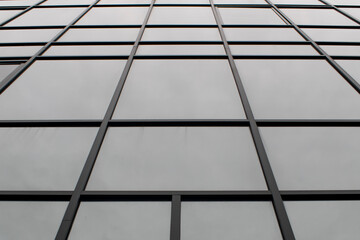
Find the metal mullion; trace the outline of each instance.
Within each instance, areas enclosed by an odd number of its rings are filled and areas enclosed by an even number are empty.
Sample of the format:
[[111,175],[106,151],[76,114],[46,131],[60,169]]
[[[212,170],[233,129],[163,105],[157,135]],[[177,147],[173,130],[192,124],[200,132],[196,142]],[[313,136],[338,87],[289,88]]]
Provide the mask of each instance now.
[[356,127],[360,126],[360,119],[356,120],[356,119],[345,120],[329,119],[324,120],[314,119],[304,119],[300,120],[296,119],[297,120],[288,119],[290,120],[272,119],[257,119],[256,121],[258,126],[265,127]]
[[0,128],[13,127],[99,127],[101,124],[101,120],[0,120]]
[[294,234],[292,230],[290,222],[286,212],[284,204],[281,196],[273,173],[262,141],[258,127],[251,109],[251,107],[247,97],[246,92],[239,74],[233,57],[231,53],[230,48],[227,42],[224,31],[222,27],[221,22],[215,7],[213,0],[209,0],[212,6],[212,10],[215,17],[218,27],[228,58],[229,63],[240,95],[246,116],[250,123],[250,131],[252,135],[255,146],[268,188],[270,190],[272,197],[272,201],[282,235],[285,240],[295,240]]
[[[118,99],[119,98],[127,76],[129,72],[137,49],[139,45],[140,40],[144,32],[147,23],[154,5],[155,0],[152,0],[151,4],[145,17],[142,25],[140,29],[132,50],[123,71],[119,81],[101,124],[99,129],[80,176],[70,201],[67,208],[59,229],[55,240],[66,240],[71,230],[72,225],[75,219],[76,214],[80,204],[81,197],[81,193],[85,190],[88,180],[90,176],[102,143],[105,137],[106,131],[107,133],[108,124],[115,110]],[[100,0],[97,0],[92,6],[98,2]]]
[[181,224],[181,195],[172,195],[171,210],[171,215],[170,234],[170,240],[180,240]]
[[282,191],[280,192],[283,198],[287,201],[319,201],[324,200],[328,201],[335,200],[339,201],[344,200],[360,200],[360,190],[319,190],[297,191],[293,190],[291,191]]
[[235,126],[249,126],[249,120],[215,119],[213,120],[209,119],[200,119],[196,120],[190,119],[164,119],[160,120],[156,119],[136,119],[118,120],[114,120],[110,120],[109,123],[110,126],[137,127],[160,127],[158,126],[166,127],[179,126],[188,127],[192,126],[193,127],[197,126],[199,127],[204,126],[202,127],[215,126],[222,127]]
[[357,23],[360,24],[360,20],[358,18],[354,17],[351,15],[345,12],[340,8],[336,7],[336,6],[329,3],[324,0],[318,0],[321,2],[325,4],[330,6],[333,9],[340,13],[346,17],[351,19],[352,20]]

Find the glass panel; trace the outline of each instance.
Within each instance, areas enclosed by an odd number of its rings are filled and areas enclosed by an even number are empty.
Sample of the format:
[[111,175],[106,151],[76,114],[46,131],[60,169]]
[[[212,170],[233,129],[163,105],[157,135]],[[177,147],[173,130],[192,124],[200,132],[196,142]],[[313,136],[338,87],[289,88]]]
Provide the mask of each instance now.
[[214,0],[214,3],[217,4],[268,4],[263,0]]
[[81,46],[75,45],[73,46],[54,46],[49,49],[44,55],[47,56],[64,56],[79,55],[83,56],[100,55],[129,55],[132,49],[133,45],[120,45],[116,46],[112,45],[100,46],[92,45],[94,46]]
[[224,24],[278,24],[282,25],[285,24],[282,20],[282,19],[277,16],[275,12],[274,13],[271,9],[251,8],[219,8],[220,13]]
[[230,45],[230,48],[233,55],[318,55],[318,54],[315,50],[315,49],[310,46],[306,45]]
[[336,5],[360,5],[359,1],[357,0],[327,0],[328,3]]
[[[360,17],[360,9],[358,8],[342,8],[340,9],[354,17],[359,19]],[[358,4],[360,5],[359,2]]]
[[45,240],[54,239],[58,230],[68,203],[66,202],[46,202],[42,201],[38,202],[24,201],[25,202],[13,201],[0,201],[0,209],[1,213],[0,222],[0,231],[3,239],[30,239]]
[[330,45],[322,45],[321,48],[326,51],[329,55],[333,55],[352,56],[360,56],[360,46],[354,46],[346,45],[348,46]]
[[13,17],[19,13],[23,11],[20,10],[0,10],[0,23],[2,23],[6,21],[12,17]]
[[170,235],[170,226],[171,204],[168,202],[82,202],[79,209],[68,240],[81,240],[86,239],[90,240],[109,239],[116,239],[139,240],[147,239],[152,240],[168,240]]
[[358,225],[360,218],[360,201],[302,201],[304,202],[296,201],[292,201],[290,202],[285,202],[286,209],[296,238],[297,240],[320,239],[335,240],[344,239],[356,239],[360,234],[360,229]]
[[291,28],[224,28],[225,35],[228,41],[305,41],[296,31]]
[[266,187],[254,145],[248,128],[242,127],[162,127],[148,127],[114,128],[109,129],[87,187],[88,190],[219,190],[265,190]]
[[151,0],[102,0],[97,4],[150,4],[151,2]]
[[360,168],[359,154],[360,128],[352,127],[320,127],[322,128],[310,127],[262,127],[261,132],[265,145],[266,150],[280,190],[354,190],[360,188],[360,178],[359,174]]
[[271,1],[275,4],[297,4],[314,5],[323,5],[323,3],[317,0],[273,0]]
[[[67,25],[83,12],[85,8],[46,8],[42,9],[38,8],[39,9],[33,9],[16,19],[5,25],[8,26],[35,26],[40,25],[38,26],[61,25]],[[46,19],[46,21],[43,20]]]
[[353,21],[332,9],[282,9],[282,10],[289,18],[295,22],[295,24],[304,25],[357,25],[357,23],[353,22]]
[[22,56],[31,56],[38,52],[42,47],[43,46],[23,46],[19,47],[15,46],[10,46],[12,47],[0,47],[0,56],[3,57]]
[[71,60],[65,61],[37,61],[13,83],[0,97],[0,119],[17,119],[21,120],[30,119],[102,119],[104,115],[114,91],[116,85],[120,77],[125,61],[121,60],[83,60],[79,61]]
[[28,6],[33,5],[41,1],[39,0],[34,0],[18,1],[12,0],[6,1],[2,0],[1,2],[0,0],[0,6]]
[[337,60],[336,62],[350,74],[354,79],[360,83],[360,71],[359,67],[360,65],[360,61],[358,60]]
[[282,239],[281,235],[271,202],[247,202],[244,201],[240,202],[183,202],[181,208],[181,236],[182,240],[202,239],[213,240],[223,239],[224,240],[249,239],[266,240],[277,240]]
[[245,87],[253,111],[257,118],[298,119],[344,119],[351,118],[358,119],[360,116],[360,96],[326,61],[320,60],[237,60],[237,65]]
[[79,22],[76,23],[76,25],[139,25],[143,24],[144,19],[148,10],[148,7],[114,7],[110,8],[102,7],[94,8],[89,11],[85,16],[81,18]]
[[154,7],[151,14],[148,24],[216,24],[212,11],[210,7]]
[[60,38],[59,42],[78,41],[84,42],[99,41],[135,41],[139,32],[139,28],[107,28],[101,29],[91,28],[89,29],[70,29],[64,36]]
[[146,28],[142,37],[141,41],[221,41],[219,32],[217,28]]
[[0,82],[4,80],[10,73],[16,69],[19,65],[0,65]]
[[2,150],[0,153],[1,162],[0,163],[0,190],[72,190],[74,189],[96,134],[98,128],[0,128],[0,145]]
[[313,29],[309,28],[304,28],[303,31],[310,36],[313,40],[318,41],[337,41],[356,42],[360,42],[360,33],[359,29],[321,29],[317,28]]
[[43,29],[21,30],[16,30],[12,29],[14,30],[0,30],[0,41],[1,43],[12,42],[47,42],[53,38],[61,29]]
[[209,0],[156,0],[156,3],[159,4],[210,4]]
[[41,4],[42,5],[90,5],[95,1],[93,0],[48,0]]
[[165,119],[169,118],[176,119],[234,119],[245,118],[245,116],[237,89],[227,60],[135,60],[128,76],[113,117],[115,119],[148,119]]
[[225,53],[223,45],[140,45],[137,51],[137,55],[225,55]]

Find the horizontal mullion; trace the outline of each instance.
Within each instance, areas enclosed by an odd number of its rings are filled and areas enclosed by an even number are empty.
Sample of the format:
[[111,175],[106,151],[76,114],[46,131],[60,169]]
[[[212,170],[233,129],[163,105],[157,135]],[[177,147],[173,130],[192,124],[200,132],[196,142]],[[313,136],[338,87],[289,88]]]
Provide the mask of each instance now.
[[102,120],[98,119],[100,120],[14,120],[10,121],[12,120],[5,121],[7,120],[1,120],[0,123],[0,127],[99,127],[101,124]]
[[211,6],[210,3],[182,3],[184,4],[180,3],[175,3],[163,4],[159,4],[155,3],[154,6],[155,7],[209,7]]
[[52,45],[62,46],[73,45],[132,45],[136,42],[130,41],[88,41],[82,42],[84,41],[79,41],[63,42],[59,41],[51,44]]
[[70,26],[70,29],[87,28],[139,28],[143,25],[72,25],[74,26]]
[[351,26],[347,25],[298,25],[298,27],[303,28],[316,28],[333,29],[359,29],[360,27],[360,25],[349,25]]
[[259,127],[264,126],[262,127],[270,126],[268,127],[275,126],[297,126],[302,127],[300,126],[308,127],[306,126],[313,127],[322,127],[320,126],[327,127],[331,126],[335,127],[340,126],[345,127],[360,126],[360,119],[356,120],[351,120],[343,119],[345,120],[329,119],[324,120],[310,119],[299,120],[293,119],[288,120],[268,119],[256,119],[257,124]]
[[292,201],[304,201],[325,200],[360,200],[360,190],[325,190],[321,191],[280,191],[281,197],[282,195],[283,200]]
[[332,9],[332,6],[328,5],[322,5],[306,4],[274,4],[276,7],[281,8],[290,8],[307,9]]
[[66,27],[66,25],[47,25],[45,26],[4,26],[0,27],[1,30],[23,30],[40,29],[62,29]]
[[222,24],[222,27],[225,28],[292,28],[294,27],[290,25],[268,24]]
[[226,41],[231,45],[311,45],[311,42],[307,41]]
[[42,46],[48,43],[46,42],[8,42],[4,43],[0,43],[0,47],[7,46]]
[[229,4],[223,3],[217,3],[219,4],[214,4],[216,7],[221,8],[271,8],[271,6],[270,5],[266,3],[262,4],[244,4],[238,3],[240,4],[233,3]]
[[128,59],[129,55],[80,55],[62,56],[57,56],[53,55],[55,56],[39,56],[35,58],[38,60],[87,60],[104,59],[108,59],[106,60],[113,59]]
[[218,44],[222,45],[224,43],[221,41],[140,41],[140,45],[218,45]]
[[326,57],[321,55],[233,55],[233,58],[236,59],[326,59]]
[[195,59],[226,59],[228,58],[227,55],[223,54],[225,55],[136,55],[135,54],[134,59],[190,59],[188,60]]
[[110,120],[109,122],[109,126],[141,126],[139,127],[147,126],[151,127],[152,126],[165,126],[163,127],[170,126],[226,126],[248,126],[250,121],[246,120],[221,120],[223,119],[215,120],[205,120],[207,119],[201,120],[186,120],[188,119],[178,120],[165,119],[159,120],[137,120],[132,119],[130,120]]
[[73,192],[71,191],[0,191],[0,201],[69,201]]

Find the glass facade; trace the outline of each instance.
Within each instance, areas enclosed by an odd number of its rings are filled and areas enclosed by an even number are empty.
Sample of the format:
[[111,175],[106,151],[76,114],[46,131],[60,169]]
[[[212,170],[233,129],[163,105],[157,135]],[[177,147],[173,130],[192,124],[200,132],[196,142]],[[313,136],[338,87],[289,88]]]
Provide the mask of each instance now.
[[311,240],[315,239],[352,240],[359,237],[360,195],[360,2],[356,0],[28,0],[0,1],[0,212],[0,239],[50,239],[203,240],[239,240]]

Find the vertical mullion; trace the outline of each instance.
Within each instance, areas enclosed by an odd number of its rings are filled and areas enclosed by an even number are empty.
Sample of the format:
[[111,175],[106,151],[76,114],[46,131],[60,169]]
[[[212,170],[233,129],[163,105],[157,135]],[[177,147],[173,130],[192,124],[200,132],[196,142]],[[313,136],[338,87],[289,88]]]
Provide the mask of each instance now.
[[105,137],[109,123],[113,114],[115,110],[118,99],[119,98],[131,66],[140,41],[151,13],[155,0],[152,0],[151,4],[146,15],[143,23],[139,31],[138,35],[131,52],[123,71],[117,86],[116,87],[110,103],[108,107],[97,134],[82,171],[64,216],[56,237],[56,240],[64,240],[68,237],[78,209],[80,204],[81,193],[85,190],[88,180],[90,176],[102,143]]
[[171,217],[170,236],[170,240],[180,240],[181,220],[181,196],[179,195],[172,195],[171,213]]
[[267,185],[272,195],[273,204],[274,208],[279,224],[282,235],[285,240],[296,240],[293,232],[286,212],[285,207],[269,162],[260,134],[257,124],[252,111],[243,85],[234,60],[230,50],[230,48],[225,36],[225,34],[221,24],[220,18],[216,10],[213,0],[210,0],[212,10],[214,14],[224,46],[228,59],[231,68],[246,115],[250,123],[250,129],[258,155],[259,159],[264,175]]

